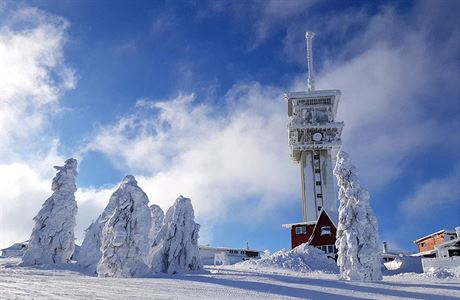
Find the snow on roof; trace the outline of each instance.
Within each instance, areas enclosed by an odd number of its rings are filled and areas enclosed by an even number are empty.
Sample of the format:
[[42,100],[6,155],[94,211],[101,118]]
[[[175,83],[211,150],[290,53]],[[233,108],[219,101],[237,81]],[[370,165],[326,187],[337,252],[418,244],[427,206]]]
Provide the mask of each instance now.
[[[324,208],[322,208],[322,212],[323,211],[327,214],[329,218],[333,223],[336,227],[337,229],[339,217],[338,216],[338,212],[334,211],[331,211]],[[321,216],[321,213],[320,214]]]
[[301,222],[285,224],[282,224],[282,228],[287,228],[289,229],[293,227],[293,226],[302,225],[315,225],[316,223],[316,221],[310,221],[308,222]]
[[434,235],[440,234],[444,232],[447,234],[457,234],[455,233],[457,232],[443,229],[438,231],[425,236],[414,241],[414,243],[416,243],[423,240],[428,238]]
[[412,256],[421,256],[428,255],[436,253],[436,250],[434,249],[430,250],[428,250],[421,252],[410,255]]
[[23,245],[27,245],[29,241],[30,240],[27,240],[22,242],[16,243],[15,243],[12,245],[6,248],[2,249],[0,249],[0,251],[11,250],[19,250],[23,248]]
[[243,248],[225,247],[218,247],[207,245],[199,245],[199,249],[216,250],[231,250],[246,251],[263,252],[258,250],[252,249]]
[[[321,215],[323,211],[324,211],[330,220],[331,220],[333,224],[337,229],[338,221],[338,212],[334,212],[329,210],[327,210],[324,208],[322,208],[320,213],[319,216]],[[291,228],[294,226],[303,225],[316,225],[317,221],[309,221],[307,222],[300,222],[294,223],[282,224],[282,227],[290,229]]]
[[303,91],[297,92],[289,92],[285,94],[285,97],[288,98],[298,98],[316,96],[322,96],[341,95],[341,91],[336,89],[332,89],[334,90],[318,90],[307,92]]

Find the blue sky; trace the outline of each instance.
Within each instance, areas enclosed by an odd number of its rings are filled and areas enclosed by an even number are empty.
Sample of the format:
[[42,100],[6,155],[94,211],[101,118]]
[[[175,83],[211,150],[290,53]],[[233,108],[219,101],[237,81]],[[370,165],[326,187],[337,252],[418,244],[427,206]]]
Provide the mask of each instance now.
[[412,241],[431,232],[460,225],[460,100],[459,81],[460,7],[457,1],[268,1],[36,1],[20,2],[0,1],[0,166],[0,246],[28,238],[32,228],[32,219],[49,193],[50,181],[54,174],[52,167],[72,155],[80,161],[77,199],[79,206],[76,234],[81,241],[84,229],[101,212],[113,190],[125,174],[134,174],[152,202],[166,210],[178,195],[191,196],[198,221],[202,224],[201,241],[215,245],[244,246],[247,240],[254,248],[276,250],[290,245],[289,232],[280,225],[301,220],[299,167],[291,163],[287,143],[287,117],[282,95],[285,91],[304,90],[306,73],[304,33],[307,29],[316,32],[314,43],[315,69],[318,89],[336,88],[343,90],[337,120],[344,121],[343,146],[357,166],[362,183],[371,193],[371,204],[379,220],[381,239],[389,241],[390,248],[414,249]]

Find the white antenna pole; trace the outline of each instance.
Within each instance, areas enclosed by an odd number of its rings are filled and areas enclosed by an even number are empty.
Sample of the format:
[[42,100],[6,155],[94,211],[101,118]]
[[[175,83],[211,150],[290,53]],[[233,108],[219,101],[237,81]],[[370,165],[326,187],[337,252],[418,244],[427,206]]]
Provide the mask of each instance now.
[[307,41],[307,65],[308,71],[307,84],[307,88],[308,92],[314,91],[315,90],[314,83],[313,60],[312,41],[315,34],[313,32],[307,31],[305,36]]

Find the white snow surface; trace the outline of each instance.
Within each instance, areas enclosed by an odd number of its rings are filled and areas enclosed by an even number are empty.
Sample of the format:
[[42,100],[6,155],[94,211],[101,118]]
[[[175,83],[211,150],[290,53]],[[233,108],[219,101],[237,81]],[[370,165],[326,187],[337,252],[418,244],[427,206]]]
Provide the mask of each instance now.
[[198,242],[200,225],[194,222],[194,212],[191,200],[180,195],[168,210],[164,219],[164,223],[157,235],[153,244],[151,256],[151,268],[152,272],[157,273],[161,272],[170,274],[185,273],[202,269],[202,265],[199,253]]
[[137,182],[132,175],[127,175],[123,180],[116,192],[114,192],[116,206],[113,213],[103,227],[101,246],[102,256],[97,266],[97,272],[99,277],[137,277],[144,276],[148,271],[147,256],[150,248],[149,237],[151,225],[151,214],[148,205],[149,200],[147,196],[137,184]]
[[381,282],[339,281],[336,274],[297,272],[293,271],[289,274],[265,269],[239,270],[233,266],[219,267],[208,267],[201,273],[169,275],[156,275],[149,278],[100,278],[87,275],[85,271],[74,264],[19,267],[20,258],[0,258],[0,299],[166,299],[308,299],[332,299],[337,300],[366,299],[456,299],[460,299],[460,278],[441,279],[423,276],[422,274],[407,274],[395,276],[385,276]]
[[338,251],[338,258],[337,263],[340,268],[340,275],[342,279],[349,280],[374,281],[382,279],[380,250],[378,243],[379,240],[377,220],[370,206],[369,200],[370,196],[368,191],[362,188],[356,174],[356,169],[352,163],[347,153],[343,151],[339,151],[337,155],[337,160],[334,172],[338,182],[340,203],[339,208],[339,220],[337,229],[336,244]]
[[319,271],[327,273],[338,273],[338,268],[335,261],[327,257],[324,252],[312,246],[305,244],[303,244],[291,250],[283,249],[274,253],[255,260],[250,260],[239,263],[235,265],[235,268],[240,269],[249,269],[247,270],[255,269],[280,270],[284,270],[300,272],[308,272]]
[[66,160],[64,166],[55,166],[54,168],[58,171],[56,175],[53,179],[51,189],[53,193],[44,203],[38,213],[34,218],[35,223],[28,246],[23,256],[23,265],[49,264],[52,263],[65,263],[69,262],[75,248],[74,239],[74,228],[76,224],[75,217],[77,213],[77,203],[75,199],[76,186],[75,181],[77,174],[77,161],[72,158]]

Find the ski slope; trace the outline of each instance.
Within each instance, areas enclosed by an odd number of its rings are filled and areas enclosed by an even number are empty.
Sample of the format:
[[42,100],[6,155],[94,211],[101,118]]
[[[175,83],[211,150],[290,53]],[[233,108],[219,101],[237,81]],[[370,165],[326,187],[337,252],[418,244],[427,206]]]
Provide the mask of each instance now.
[[119,278],[100,278],[88,276],[75,266],[50,269],[43,267],[18,267],[19,259],[4,259],[0,260],[0,299],[165,299],[293,299],[297,298],[312,299],[400,299],[408,298],[425,299],[460,299],[460,278],[437,279],[418,274],[391,276],[385,276],[382,282],[370,283],[339,281],[336,274],[328,274],[320,272],[312,272],[308,273],[283,270],[279,272],[237,266],[217,267],[207,267],[206,272],[184,275],[157,276],[150,278],[123,279]]

